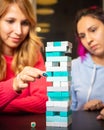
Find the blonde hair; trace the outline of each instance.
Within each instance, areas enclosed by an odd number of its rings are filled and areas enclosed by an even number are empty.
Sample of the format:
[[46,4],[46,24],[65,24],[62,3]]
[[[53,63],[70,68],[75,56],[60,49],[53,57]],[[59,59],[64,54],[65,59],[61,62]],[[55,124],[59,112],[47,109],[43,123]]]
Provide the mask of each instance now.
[[[39,37],[37,36],[35,31],[36,25],[35,11],[34,8],[31,3],[30,0],[0,0],[0,2],[2,5],[0,7],[0,17],[4,16],[8,10],[10,4],[16,3],[24,14],[29,21],[30,23],[30,29],[29,33],[26,38],[21,45],[17,47],[19,48],[16,48],[13,58],[12,65],[11,67],[13,71],[15,74],[16,75],[21,71],[22,71],[25,66],[34,66],[38,60],[38,55],[39,57],[40,50],[43,46],[43,45]],[[2,80],[6,78],[6,64],[5,59],[2,52],[2,43],[0,40],[0,80]]]

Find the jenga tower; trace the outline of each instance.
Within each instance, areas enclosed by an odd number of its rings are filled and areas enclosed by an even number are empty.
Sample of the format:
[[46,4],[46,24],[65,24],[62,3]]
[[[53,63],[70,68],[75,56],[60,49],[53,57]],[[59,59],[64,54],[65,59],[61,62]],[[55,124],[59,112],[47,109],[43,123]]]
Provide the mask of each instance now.
[[67,41],[59,41],[55,42],[47,42],[46,51],[46,63],[45,61],[47,76],[48,74],[47,80],[48,82],[52,82],[52,86],[47,86],[47,90],[48,100],[46,104],[46,109],[47,107],[46,114],[46,126],[61,127],[67,127],[70,123],[71,125],[72,119],[72,113],[70,109],[71,98],[70,91],[71,75],[70,70],[71,72],[71,59],[72,59],[70,55],[72,51],[72,43],[71,43]]

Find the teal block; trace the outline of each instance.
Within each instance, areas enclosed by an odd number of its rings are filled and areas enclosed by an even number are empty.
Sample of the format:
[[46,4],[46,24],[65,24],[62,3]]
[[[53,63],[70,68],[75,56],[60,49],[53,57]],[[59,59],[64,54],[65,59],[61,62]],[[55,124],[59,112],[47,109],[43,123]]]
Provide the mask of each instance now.
[[68,116],[72,115],[72,110],[68,110],[70,111],[46,111],[46,116],[55,116],[66,117],[70,117]]
[[46,111],[46,116],[60,116],[60,112],[56,111]]
[[58,91],[54,92],[49,92],[48,90],[47,94],[48,98],[49,96],[52,101],[57,101],[55,100],[59,101],[63,101],[68,100],[71,98],[69,91],[67,92],[68,91],[64,92],[56,92]]
[[50,97],[61,97],[61,92],[47,92],[47,95]]
[[60,113],[61,118],[62,117],[67,117],[65,116],[70,117],[68,116],[72,115],[72,110],[70,110],[66,112],[62,111]]
[[62,92],[62,97],[70,97],[70,95],[69,91],[67,92]]
[[53,76],[69,76],[70,74],[70,72],[66,71],[62,71],[60,72],[53,72]]
[[52,44],[55,46],[61,46],[61,42],[60,41],[56,41]]
[[53,111],[46,111],[46,116],[54,116],[54,115]]
[[49,122],[68,122],[69,121],[68,117],[64,117],[56,116],[46,116],[46,121]]
[[49,77],[53,76],[53,72],[47,72],[47,74]]
[[46,52],[46,57],[57,56],[65,56],[65,53],[63,52]]

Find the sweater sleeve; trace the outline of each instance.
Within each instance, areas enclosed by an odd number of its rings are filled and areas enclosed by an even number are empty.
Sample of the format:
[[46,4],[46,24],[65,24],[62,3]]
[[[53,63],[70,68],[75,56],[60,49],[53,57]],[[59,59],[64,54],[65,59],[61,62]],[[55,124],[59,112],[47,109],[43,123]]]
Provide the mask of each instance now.
[[[8,105],[4,110],[4,112],[24,112],[39,113],[44,113],[46,110],[46,101],[48,100],[46,92],[46,85],[47,87],[46,77],[41,77],[40,79],[36,79],[36,81],[30,83],[29,87],[27,89],[23,90],[22,94],[17,98],[10,102],[10,104],[8,104]],[[35,66],[37,68],[45,71],[45,67],[43,58],[44,57],[40,56],[40,60],[38,62]]]
[[14,91],[12,87],[13,79],[11,79],[3,82],[0,82],[0,112],[3,108],[4,110],[4,107],[10,103],[11,101],[12,100],[18,96],[20,95]]

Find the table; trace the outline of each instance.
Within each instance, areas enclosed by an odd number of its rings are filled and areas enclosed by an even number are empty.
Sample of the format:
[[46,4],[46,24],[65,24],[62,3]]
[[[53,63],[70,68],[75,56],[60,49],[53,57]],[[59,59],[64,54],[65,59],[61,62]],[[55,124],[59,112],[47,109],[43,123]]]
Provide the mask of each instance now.
[[[67,128],[62,128],[50,127],[46,127],[46,121],[45,114],[16,114],[0,114],[0,130],[104,130],[104,121],[102,120],[98,121],[97,119],[96,121],[96,116],[100,113],[97,111],[93,112],[79,111],[77,112],[73,112],[72,117],[72,124]],[[31,128],[31,122],[32,122],[35,121],[36,123],[36,128]]]

